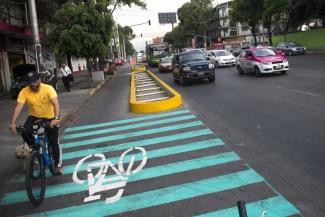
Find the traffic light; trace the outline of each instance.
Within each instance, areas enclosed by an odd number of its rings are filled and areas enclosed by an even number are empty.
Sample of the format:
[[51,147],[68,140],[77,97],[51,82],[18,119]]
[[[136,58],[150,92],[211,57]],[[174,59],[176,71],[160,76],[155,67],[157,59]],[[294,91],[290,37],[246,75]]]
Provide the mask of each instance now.
[[148,21],[149,27],[151,25],[151,21],[149,19]]

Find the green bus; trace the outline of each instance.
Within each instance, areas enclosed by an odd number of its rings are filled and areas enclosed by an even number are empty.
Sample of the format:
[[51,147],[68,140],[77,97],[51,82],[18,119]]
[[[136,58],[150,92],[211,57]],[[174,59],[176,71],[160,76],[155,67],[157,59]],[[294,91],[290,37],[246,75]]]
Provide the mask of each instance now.
[[160,44],[150,44],[146,46],[146,54],[147,62],[150,67],[157,67],[161,59],[165,57],[170,55],[170,48],[168,44],[166,43],[162,43]]

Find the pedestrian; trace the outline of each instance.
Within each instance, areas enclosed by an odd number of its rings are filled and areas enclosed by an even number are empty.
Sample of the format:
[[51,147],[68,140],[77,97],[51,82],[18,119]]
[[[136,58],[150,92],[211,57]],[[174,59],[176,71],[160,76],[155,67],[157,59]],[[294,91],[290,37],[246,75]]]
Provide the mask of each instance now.
[[69,67],[64,64],[62,64],[61,72],[62,76],[62,81],[67,91],[70,92],[70,81],[72,81],[73,75],[72,77],[72,73]]

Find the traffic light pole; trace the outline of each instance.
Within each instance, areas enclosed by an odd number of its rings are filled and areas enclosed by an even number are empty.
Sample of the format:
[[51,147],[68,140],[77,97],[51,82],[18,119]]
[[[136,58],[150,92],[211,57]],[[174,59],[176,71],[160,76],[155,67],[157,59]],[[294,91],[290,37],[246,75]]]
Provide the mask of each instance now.
[[147,22],[143,23],[136,24],[132,25],[128,25],[128,27],[132,27],[142,25],[147,24],[151,25],[151,21],[149,19]]

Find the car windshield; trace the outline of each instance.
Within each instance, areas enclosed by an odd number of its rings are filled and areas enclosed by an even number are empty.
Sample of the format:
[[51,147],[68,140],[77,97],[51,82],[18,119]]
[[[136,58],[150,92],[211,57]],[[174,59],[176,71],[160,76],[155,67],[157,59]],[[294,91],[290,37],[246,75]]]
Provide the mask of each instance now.
[[290,42],[286,44],[288,44],[288,46],[293,47],[302,46],[294,42]]
[[216,56],[220,57],[223,56],[228,56],[231,54],[229,52],[225,51],[217,51],[215,52]]
[[258,50],[254,50],[253,52],[256,57],[261,57],[272,56],[276,56],[275,52],[269,49],[256,49]]
[[186,53],[180,56],[180,60],[183,62],[188,62],[198,60],[205,60],[205,58],[203,54],[199,52],[189,52],[191,53]]
[[168,57],[161,59],[161,63],[171,63],[172,61],[172,57]]

